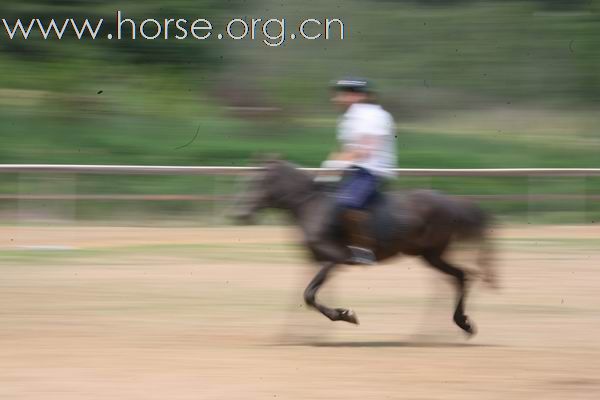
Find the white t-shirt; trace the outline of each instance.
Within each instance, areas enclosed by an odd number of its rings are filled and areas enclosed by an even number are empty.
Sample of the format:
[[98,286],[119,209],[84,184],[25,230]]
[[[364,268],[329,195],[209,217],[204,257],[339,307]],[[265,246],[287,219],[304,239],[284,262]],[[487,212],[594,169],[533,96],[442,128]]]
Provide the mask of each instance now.
[[354,103],[341,117],[338,123],[338,140],[345,147],[361,146],[361,139],[366,135],[371,135],[376,136],[375,144],[370,150],[370,155],[361,160],[357,160],[352,164],[362,167],[379,176],[390,177],[394,176],[392,169],[396,167],[395,123],[392,116],[380,106],[375,104],[361,103]]

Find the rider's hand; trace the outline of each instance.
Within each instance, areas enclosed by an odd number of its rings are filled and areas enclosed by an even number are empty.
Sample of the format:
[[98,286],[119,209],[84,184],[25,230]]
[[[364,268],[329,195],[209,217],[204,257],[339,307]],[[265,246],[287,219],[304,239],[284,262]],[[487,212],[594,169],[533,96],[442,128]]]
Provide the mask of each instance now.
[[[351,163],[349,161],[337,160],[333,160],[329,159],[331,160],[326,160],[321,164],[321,168],[330,169],[344,169],[349,167]],[[314,180],[318,182],[338,182],[341,178],[341,174],[333,172],[329,172],[325,173],[318,173]]]
[[321,164],[321,168],[338,169],[344,169],[350,167],[351,163],[350,161],[344,160],[326,160]]

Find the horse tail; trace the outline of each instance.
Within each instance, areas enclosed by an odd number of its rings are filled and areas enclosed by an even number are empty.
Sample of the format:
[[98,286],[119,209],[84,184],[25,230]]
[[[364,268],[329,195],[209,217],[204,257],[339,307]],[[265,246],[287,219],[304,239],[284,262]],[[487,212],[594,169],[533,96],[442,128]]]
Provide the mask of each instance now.
[[493,222],[491,216],[475,204],[465,204],[455,218],[456,235],[459,239],[464,240],[472,241],[478,244],[477,264],[481,271],[483,281],[491,287],[498,288],[497,277],[494,268],[494,247],[491,238],[491,234]]

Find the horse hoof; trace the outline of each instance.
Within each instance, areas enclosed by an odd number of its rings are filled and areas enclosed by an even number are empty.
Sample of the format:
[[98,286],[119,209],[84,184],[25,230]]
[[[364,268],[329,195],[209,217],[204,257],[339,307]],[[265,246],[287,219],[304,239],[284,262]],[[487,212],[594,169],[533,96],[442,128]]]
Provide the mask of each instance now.
[[466,316],[462,318],[455,319],[455,323],[466,333],[468,338],[472,337],[473,336],[477,333],[476,327],[469,320]]
[[338,309],[335,311],[338,311],[339,319],[353,324],[359,325],[359,322],[356,313],[352,310],[342,309]]
[[470,338],[474,336],[477,332],[477,330],[475,326],[471,324],[466,324],[466,326],[461,328],[466,332],[467,338]]

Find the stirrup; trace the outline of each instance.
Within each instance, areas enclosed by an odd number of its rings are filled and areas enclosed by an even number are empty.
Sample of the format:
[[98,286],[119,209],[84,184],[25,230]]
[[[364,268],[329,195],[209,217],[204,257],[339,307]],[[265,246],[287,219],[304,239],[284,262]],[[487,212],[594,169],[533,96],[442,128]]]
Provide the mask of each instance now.
[[347,246],[351,253],[351,255],[347,262],[352,265],[375,265],[377,262],[376,258],[374,254],[371,250],[361,247],[353,246]]

